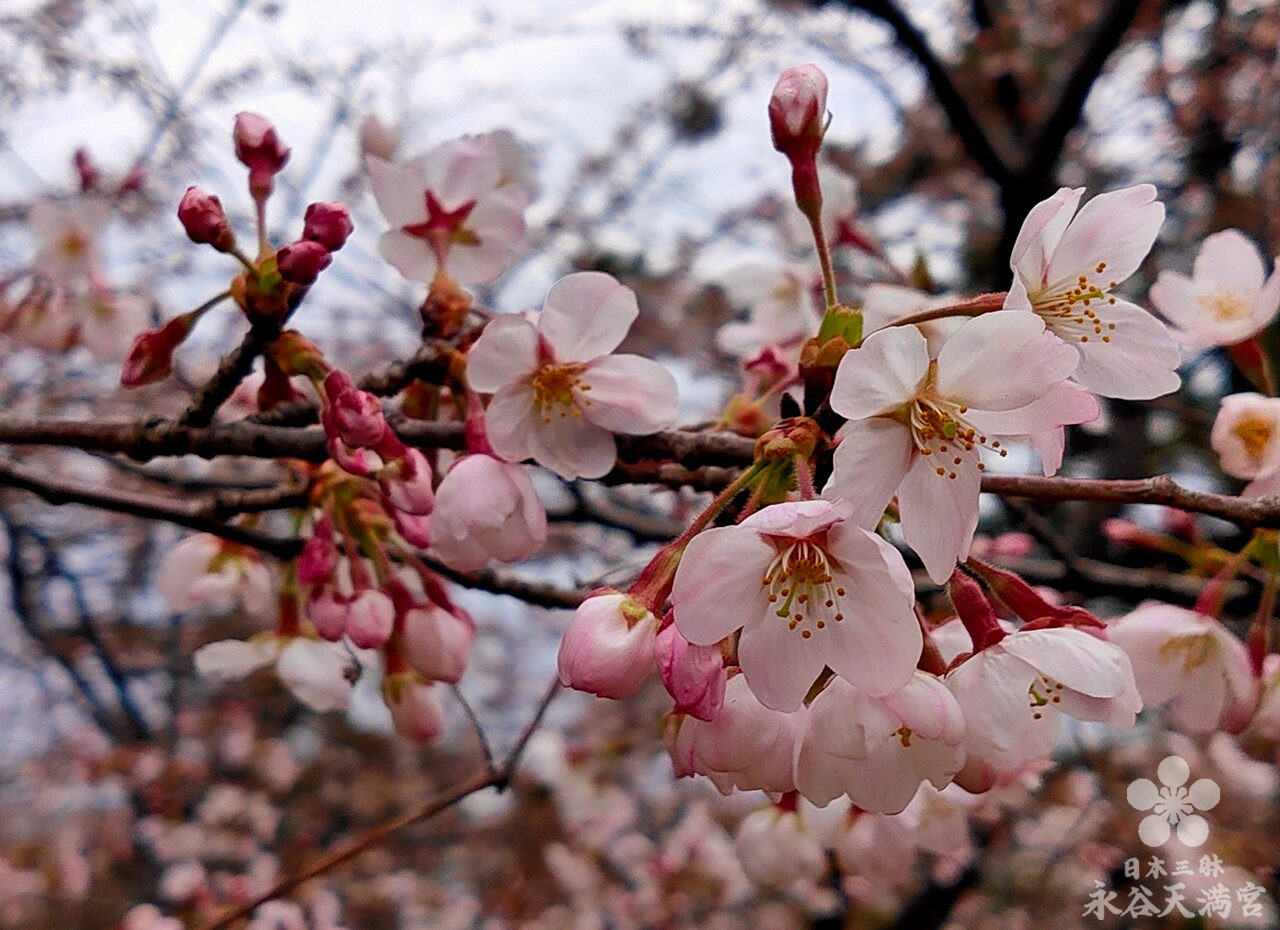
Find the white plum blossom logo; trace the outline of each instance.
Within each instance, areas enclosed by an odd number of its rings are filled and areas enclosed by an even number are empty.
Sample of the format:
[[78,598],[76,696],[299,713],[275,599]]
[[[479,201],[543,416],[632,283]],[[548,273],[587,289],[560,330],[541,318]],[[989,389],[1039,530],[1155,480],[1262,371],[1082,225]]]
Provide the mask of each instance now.
[[1139,837],[1146,845],[1154,847],[1163,845],[1171,836],[1171,827],[1175,828],[1179,841],[1190,847],[1198,847],[1207,839],[1209,828],[1207,820],[1192,811],[1207,811],[1216,806],[1220,799],[1220,788],[1212,779],[1200,779],[1185,788],[1191,771],[1188,763],[1179,756],[1169,756],[1162,761],[1157,771],[1161,787],[1144,778],[1133,781],[1128,787],[1127,798],[1132,807],[1139,811],[1153,810],[1139,825]]

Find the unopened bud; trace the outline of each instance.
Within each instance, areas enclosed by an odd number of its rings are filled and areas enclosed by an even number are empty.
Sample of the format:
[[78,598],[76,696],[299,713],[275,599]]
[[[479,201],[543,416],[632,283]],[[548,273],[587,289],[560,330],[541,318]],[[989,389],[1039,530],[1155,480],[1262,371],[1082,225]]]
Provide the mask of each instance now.
[[121,386],[134,387],[160,381],[172,374],[173,351],[187,338],[201,314],[196,311],[175,318],[156,330],[145,332],[136,337],[124,361],[120,378]]
[[276,255],[277,270],[283,280],[302,286],[308,286],[314,283],[321,272],[332,263],[331,251],[324,245],[316,241],[303,240],[289,244],[279,249]]
[[319,243],[331,252],[339,250],[353,231],[353,225],[348,208],[344,204],[336,202],[319,202],[308,205],[305,213],[303,239]]
[[227,252],[235,247],[235,235],[218,197],[191,185],[180,201],[177,214],[189,238],[197,244],[209,244],[219,252]]
[[388,429],[378,398],[357,388],[349,374],[339,369],[334,369],[324,378],[324,389],[326,401],[326,424],[331,426],[333,433],[351,448],[373,447]]
[[790,68],[783,72],[776,83],[768,108],[773,143],[776,149],[791,158],[798,154],[815,156],[824,134],[828,85],[826,74],[814,64],[808,64]]
[[249,168],[249,188],[255,199],[261,200],[269,196],[273,188],[274,176],[286,165],[291,151],[281,143],[274,126],[265,116],[250,112],[240,112],[235,118],[233,136],[236,157]]

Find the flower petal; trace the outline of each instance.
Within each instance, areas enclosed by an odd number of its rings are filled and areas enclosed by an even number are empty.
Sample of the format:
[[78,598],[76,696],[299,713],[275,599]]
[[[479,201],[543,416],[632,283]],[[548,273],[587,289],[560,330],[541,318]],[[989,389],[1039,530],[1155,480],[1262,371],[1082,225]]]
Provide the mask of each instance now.
[[674,376],[661,364],[640,356],[624,354],[606,356],[590,363],[581,381],[589,390],[575,388],[574,395],[586,417],[594,423],[613,432],[634,435],[647,435],[672,425],[677,417],[677,388]]
[[850,421],[841,432],[841,441],[833,454],[833,472],[823,492],[824,497],[843,500],[852,506],[850,521],[867,529],[873,529],[880,520],[889,501],[897,490],[911,463],[914,447],[909,428],[897,421],[886,417]]
[[396,227],[384,233],[379,242],[379,251],[383,258],[400,272],[406,279],[423,283],[430,283],[438,268],[435,255],[424,240],[409,235]]
[[1031,209],[1023,223],[1011,253],[1011,267],[1016,273],[1016,284],[1025,285],[1024,290],[1036,290],[1045,283],[1049,262],[1076,210],[1085,189],[1063,187]]
[[489,322],[468,353],[467,372],[468,385],[472,390],[482,393],[494,393],[505,385],[530,377],[538,368],[538,334],[533,324],[517,315],[497,316]]
[[548,292],[538,324],[538,330],[552,348],[559,362],[586,362],[610,353],[619,346],[639,312],[635,293],[610,275],[600,272],[579,272],[562,277]]
[[493,397],[486,409],[485,423],[488,440],[496,453],[506,461],[519,462],[535,456],[538,447],[533,437],[540,416],[535,406],[535,396],[532,386],[527,382],[514,382],[501,387]]
[[415,168],[420,164],[420,159],[402,166],[370,154],[365,160],[370,174],[371,189],[378,207],[394,229],[426,220],[425,180]]
[[850,419],[859,419],[888,413],[908,402],[915,396],[928,370],[929,358],[926,338],[914,327],[897,326],[873,332],[859,348],[848,351],[840,361],[830,398],[832,409]]
[[1181,362],[1180,351],[1165,326],[1150,313],[1131,303],[1118,299],[1106,309],[1106,321],[1116,327],[1109,332],[1110,342],[1093,339],[1086,343],[1077,340],[1072,343],[1080,352],[1080,364],[1072,378],[1092,391],[1104,396],[1130,400],[1151,399],[1176,391],[1182,382],[1176,370]]
[[696,645],[710,645],[720,641],[746,623],[755,623],[767,616],[783,625],[783,620],[771,616],[762,578],[775,554],[774,548],[756,532],[737,526],[711,528],[696,535],[689,544],[676,571],[671,596],[676,627],[685,638]]
[[[1157,189],[1148,183],[1096,195],[1080,209],[1064,233],[1050,260],[1046,278],[1050,282],[1083,274],[1106,281],[1123,281],[1135,272],[1154,243],[1165,215],[1164,205],[1156,200]],[[1094,271],[1103,262],[1106,268],[1101,272]]]
[[950,575],[958,559],[967,557],[977,524],[980,483],[977,452],[954,448],[955,456],[963,459],[959,465],[947,464],[954,469],[943,475],[937,474],[935,464],[930,460],[939,456],[916,456],[899,489],[901,522],[904,538],[920,557],[931,579],[942,585]]
[[1015,310],[1003,310],[984,314],[966,322],[943,345],[937,359],[937,391],[943,397],[983,410],[1005,410],[1024,406],[1044,395],[1056,383],[1068,377],[1078,364],[1078,356],[1058,339],[1045,332],[1045,325],[1037,315]]

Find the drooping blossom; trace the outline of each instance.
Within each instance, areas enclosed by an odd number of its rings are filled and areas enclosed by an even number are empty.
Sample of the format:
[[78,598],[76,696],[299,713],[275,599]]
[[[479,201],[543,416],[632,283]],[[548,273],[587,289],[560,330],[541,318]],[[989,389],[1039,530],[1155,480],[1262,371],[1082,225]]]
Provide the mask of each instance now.
[[1069,395],[1053,420],[1046,415],[1044,400],[1074,371],[1079,359],[1074,351],[1048,333],[1036,315],[997,310],[961,324],[931,360],[926,339],[915,327],[894,326],[871,334],[860,347],[845,354],[839,365],[830,399],[832,409],[847,418],[827,493],[852,502],[854,521],[870,526],[878,520],[896,491],[905,540],[920,556],[932,580],[942,583],[968,551],[977,523],[982,450],[1002,456],[1002,443],[987,426],[987,418],[1005,434],[1028,435],[1096,414],[1096,406],[1081,393]]
[[429,742],[441,733],[444,727],[444,715],[439,696],[439,688],[411,672],[388,676],[383,683],[383,696],[396,731],[402,736],[420,742]]
[[692,644],[682,635],[674,623],[669,623],[655,638],[654,648],[659,677],[674,700],[676,710],[704,720],[712,720],[723,705],[727,678],[723,654],[717,646],[700,646]]
[[502,272],[525,230],[524,213],[529,193],[506,174],[502,152],[492,136],[468,136],[445,143],[400,166],[373,155],[367,157],[374,197],[392,228],[381,237],[379,248],[383,257],[409,279],[429,284],[442,267],[460,283],[480,284],[490,282]]
[[[958,701],[965,718],[966,779],[960,782],[967,787],[985,779],[987,786],[997,773],[1013,762],[1020,767],[1030,760],[1029,748],[1038,745],[1046,754],[1056,740],[1059,715],[1064,714],[1081,720],[1105,722],[1113,726],[1131,726],[1142,703],[1128,657],[1117,645],[1070,626],[1018,630],[977,651],[948,672],[943,681]],[[987,768],[985,777],[977,770]]]
[[1139,691],[1146,706],[1162,706],[1172,723],[1189,733],[1207,733],[1219,729],[1237,733],[1248,724],[1257,702],[1258,688],[1244,644],[1216,619],[1185,608],[1152,602],[1143,605],[1116,620],[1108,629],[1109,639],[1125,652],[1132,664]]
[[454,463],[436,490],[433,514],[432,548],[442,562],[461,571],[476,571],[493,559],[505,562],[516,562],[528,557],[542,546],[546,538],[546,512],[533,487],[525,467],[484,454],[473,454],[461,458]]
[[1229,475],[1250,481],[1241,495],[1252,498],[1280,493],[1280,399],[1248,392],[1228,396],[1223,399],[1211,432],[1210,443],[1219,456],[1221,469]]
[[671,597],[676,627],[692,644],[713,645],[741,628],[737,657],[748,686],[764,705],[787,712],[799,708],[824,666],[872,694],[885,694],[909,682],[921,650],[922,638],[913,610],[914,588],[898,550],[850,520],[852,508],[842,502],[811,500],[776,504],[762,509],[737,525],[707,529],[692,539],[676,571]]
[[1280,271],[1274,270],[1268,277],[1262,257],[1256,246],[1236,229],[1228,229],[1206,237],[1197,254],[1191,279],[1174,271],[1162,270],[1150,292],[1151,303],[1171,324],[1173,337],[1190,349],[1232,345],[1255,336],[1271,323],[1280,308]]
[[348,649],[343,645],[300,636],[282,637],[272,634],[264,634],[247,641],[227,640],[212,642],[195,650],[194,661],[199,674],[223,682],[237,681],[272,665],[281,682],[301,701],[313,710],[324,712],[346,708],[353,687],[349,675],[351,661]]
[[603,272],[580,272],[563,277],[550,290],[536,325],[519,316],[505,315],[492,319],[470,351],[466,375],[471,389],[493,395],[485,415],[489,441],[497,454],[513,462],[531,458],[565,478],[599,478],[608,472],[617,460],[614,433],[645,435],[671,425],[676,417],[676,382],[660,364],[636,355],[612,355],[639,313],[634,292]]
[[937,678],[917,671],[904,687],[877,698],[839,678],[833,678],[809,705],[796,759],[796,790],[815,804],[824,805],[844,794],[859,808],[891,814],[905,808],[925,780],[940,790],[947,785],[964,764],[964,719],[958,702]]
[[1135,272],[1153,244],[1164,217],[1164,206],[1156,200],[1156,188],[1145,184],[1097,195],[1076,212],[1085,189],[1063,188],[1031,210],[1023,224],[1010,257],[1014,279],[1004,303],[1006,309],[1036,312],[1054,335],[1079,352],[1080,362],[1073,379],[1097,394],[1126,399],[1151,399],[1178,389],[1180,352],[1163,324],[1144,309],[1112,293],[1117,286]]
[[798,809],[793,806],[771,805],[753,812],[743,819],[735,835],[735,847],[744,870],[751,881],[763,887],[784,889],[798,881],[820,879],[826,872],[828,867],[823,847],[815,833],[807,827]]
[[176,612],[198,609],[226,611],[240,606],[253,617],[268,617],[275,608],[271,573],[255,550],[222,540],[209,534],[199,534],[188,537],[166,552],[157,573],[156,588]]
[[657,618],[633,597],[617,592],[607,592],[590,596],[579,606],[563,637],[558,654],[558,667],[561,684],[604,697],[620,699],[634,695],[654,669],[654,641],[658,625]]
[[795,747],[803,722],[799,713],[774,710],[762,704],[748,685],[743,674],[728,679],[723,707],[710,722],[676,714],[668,718],[664,736],[677,776],[707,775],[722,793],[727,794],[733,789],[784,792],[795,789],[793,766]]

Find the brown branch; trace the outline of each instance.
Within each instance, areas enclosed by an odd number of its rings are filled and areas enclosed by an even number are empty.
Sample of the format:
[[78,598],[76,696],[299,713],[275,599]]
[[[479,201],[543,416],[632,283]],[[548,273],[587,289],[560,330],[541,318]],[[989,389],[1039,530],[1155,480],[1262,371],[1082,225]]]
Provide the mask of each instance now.
[[[153,494],[106,488],[88,488],[70,481],[49,477],[46,472],[0,459],[0,486],[8,486],[28,491],[55,505],[79,504],[107,511],[150,519],[156,519],[204,532],[266,552],[278,558],[287,559],[296,556],[301,546],[300,539],[271,536],[245,527],[225,523],[215,517],[220,506],[217,499],[178,500]],[[255,492],[244,492],[245,497],[251,497]]]
[[324,855],[302,870],[282,880],[270,889],[244,904],[236,906],[220,917],[202,926],[199,930],[225,930],[250,915],[260,905],[288,894],[307,881],[328,872],[408,827],[431,817],[457,804],[471,795],[491,787],[501,792],[508,787],[530,740],[540,726],[548,708],[561,689],[559,681],[553,678],[536,709],[507,756],[498,764],[488,761],[484,768],[457,786],[434,797],[418,807],[362,835],[349,845]]
[[200,389],[177,419],[180,425],[190,427],[201,427],[209,425],[217,411],[251,372],[255,361],[281,333],[282,321],[272,319],[255,322],[238,347],[223,358],[216,372]]

